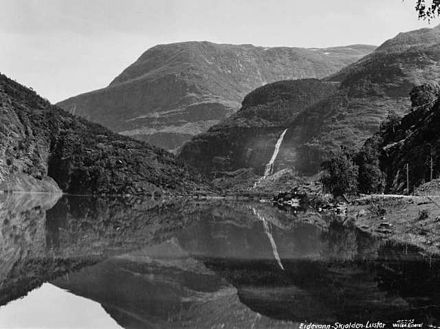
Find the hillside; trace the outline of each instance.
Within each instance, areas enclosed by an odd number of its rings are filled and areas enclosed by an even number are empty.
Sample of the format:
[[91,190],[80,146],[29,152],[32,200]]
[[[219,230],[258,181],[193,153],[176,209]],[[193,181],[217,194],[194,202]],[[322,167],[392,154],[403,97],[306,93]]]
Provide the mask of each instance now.
[[373,46],[357,45],[320,49],[289,48],[285,47],[267,48],[244,45],[215,44],[208,42],[185,42],[156,46],[148,50],[134,63],[127,68],[105,88],[73,97],[59,103],[59,106],[71,113],[101,124],[116,132],[139,139],[173,151],[195,135],[204,132],[211,126],[226,118],[239,109],[243,97],[252,90],[265,84],[285,79],[320,78],[325,77],[354,62],[374,50]]
[[378,131],[379,127],[390,111],[395,111],[399,116],[408,113],[410,106],[409,94],[413,87],[427,82],[439,80],[440,76],[440,26],[431,29],[423,29],[406,33],[401,33],[394,38],[385,42],[376,51],[329,78],[329,81],[335,81],[340,82],[340,87],[337,93],[321,103],[314,106],[306,113],[299,115],[296,121],[292,123],[280,156],[288,161],[289,155],[292,151],[296,153],[296,159],[291,162],[298,170],[307,174],[314,174],[319,168],[320,164],[327,154],[343,145],[357,149],[372,134]]
[[417,87],[411,93],[412,111],[399,120],[395,119],[382,126],[381,130],[365,143],[363,150],[374,150],[378,154],[380,168],[386,175],[386,192],[407,192],[407,182],[409,186],[409,193],[421,185],[432,180],[432,183],[418,189],[420,193],[425,194],[428,189],[434,194],[438,194],[438,189],[433,189],[440,172],[440,133],[438,129],[440,122],[440,86],[434,82]]
[[[368,137],[377,132],[381,123],[392,110],[402,115],[410,110],[409,93],[414,86],[440,78],[440,26],[433,29],[424,29],[401,34],[383,44],[372,53],[324,80],[339,85],[334,92],[318,102],[313,102],[303,109],[290,122],[286,122],[275,133],[279,135],[283,128],[288,128],[277,161],[279,168],[285,167],[294,168],[297,172],[308,175],[312,175],[318,172],[321,163],[326,156],[341,145],[351,148],[359,148]],[[218,135],[226,133],[225,123],[212,128],[207,134],[202,134],[194,138],[189,147],[184,148],[180,156],[186,160],[194,156],[191,163],[199,168],[210,167],[218,156],[222,157],[225,151],[212,151],[209,157],[199,154],[193,150],[214,148],[216,144],[211,144],[211,136],[214,131]],[[228,156],[233,163],[243,155],[232,150]],[[266,151],[262,163],[269,161],[271,153]],[[272,136],[266,136],[274,149],[275,141]],[[278,106],[269,103],[268,108]]]
[[336,91],[337,84],[325,82],[315,79],[307,79],[303,80],[292,80],[276,82],[256,89],[244,98],[241,109],[223,122],[211,128],[205,133],[194,138],[183,146],[178,158],[208,175],[220,171],[231,171],[241,168],[254,167],[261,175],[265,165],[272,155],[274,146],[280,134],[298,114],[313,104],[327,97]]
[[31,90],[9,79],[5,75],[0,75],[0,164],[0,190],[53,191],[61,190],[68,193],[131,194],[140,194],[163,190],[178,193],[184,193],[197,187],[184,168],[178,164],[172,154],[147,144],[112,132],[101,126],[73,116],[44,100]]

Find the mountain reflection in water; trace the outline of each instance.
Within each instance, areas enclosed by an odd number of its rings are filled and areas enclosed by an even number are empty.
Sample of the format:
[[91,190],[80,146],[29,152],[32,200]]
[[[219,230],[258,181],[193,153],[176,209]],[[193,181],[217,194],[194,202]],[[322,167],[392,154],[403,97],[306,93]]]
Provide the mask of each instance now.
[[[3,196],[0,205],[0,306],[0,326],[18,328],[10,317],[3,321],[1,316],[20,306],[13,301],[25,295],[21,317],[36,317],[35,313],[28,313],[33,293],[48,287],[45,281],[58,288],[60,293],[69,293],[102,306],[105,316],[124,328],[293,328],[303,321],[321,323],[360,321],[379,321],[388,322],[400,319],[416,319],[420,322],[438,324],[440,311],[439,264],[437,260],[425,258],[414,248],[379,241],[351,227],[344,226],[310,212],[293,217],[266,205],[245,203],[187,203],[164,204],[156,200],[128,199],[101,199],[78,197],[64,197],[59,200],[46,200],[41,194],[38,198]],[[47,305],[47,314],[40,317],[50,317],[51,306]],[[75,328],[74,324],[65,322],[64,327]]]

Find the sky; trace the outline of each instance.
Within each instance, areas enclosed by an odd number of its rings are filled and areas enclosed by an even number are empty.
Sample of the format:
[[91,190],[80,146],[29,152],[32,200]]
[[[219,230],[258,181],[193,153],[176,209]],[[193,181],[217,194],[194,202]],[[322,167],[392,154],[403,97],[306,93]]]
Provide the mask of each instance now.
[[207,0],[0,0],[0,72],[33,89],[52,102],[57,102],[77,94],[105,87],[125,68],[132,63],[147,49],[157,44],[195,40],[205,40],[219,43],[250,44],[265,46],[324,47],[354,44],[369,44],[378,45],[401,32],[438,25],[440,21],[426,22],[418,20],[414,7],[415,0]]

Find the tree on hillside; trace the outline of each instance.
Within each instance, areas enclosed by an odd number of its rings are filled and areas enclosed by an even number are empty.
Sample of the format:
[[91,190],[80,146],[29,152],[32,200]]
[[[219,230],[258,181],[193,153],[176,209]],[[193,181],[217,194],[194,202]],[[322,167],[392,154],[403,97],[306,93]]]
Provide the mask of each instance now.
[[401,117],[393,110],[389,110],[387,116],[383,122],[380,125],[379,131],[383,137],[383,138],[388,139],[393,139],[392,136],[394,136],[398,130],[399,126],[401,122]]
[[375,135],[367,141],[357,154],[354,159],[355,164],[358,166],[358,188],[360,193],[378,193],[383,192],[385,185],[385,176],[380,167],[380,152],[378,146],[380,143],[380,135]]
[[420,19],[428,20],[428,21],[436,17],[440,16],[440,0],[417,0],[416,2],[416,6],[415,8],[418,13]]
[[321,181],[325,189],[336,197],[341,196],[347,193],[356,193],[358,185],[357,181],[358,177],[358,166],[354,164],[353,160],[352,153],[347,150],[342,148],[341,151],[337,152],[333,157],[328,160],[323,162],[321,166],[324,171]]

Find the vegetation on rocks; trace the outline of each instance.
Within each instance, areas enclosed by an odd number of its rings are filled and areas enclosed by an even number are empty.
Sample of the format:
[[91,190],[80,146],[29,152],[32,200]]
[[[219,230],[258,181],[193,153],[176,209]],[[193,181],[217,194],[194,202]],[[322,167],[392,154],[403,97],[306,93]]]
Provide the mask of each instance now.
[[172,154],[142,142],[116,134],[101,126],[72,115],[52,105],[31,90],[9,79],[5,75],[0,75],[0,152],[3,156],[0,165],[0,185],[3,190],[23,189],[23,184],[14,184],[18,177],[23,177],[36,186],[51,177],[64,192],[79,194],[141,194],[168,191],[174,193],[186,193],[198,187],[184,167],[177,162]]
[[[437,178],[440,172],[439,156],[440,135],[438,128],[440,121],[440,105],[439,101],[440,87],[435,83],[428,83],[414,88],[410,93],[412,105],[411,112],[401,119],[393,112],[389,113],[387,119],[381,126],[379,132],[368,139],[357,153],[353,152],[346,156],[353,159],[353,164],[357,166],[358,172],[356,183],[358,187],[357,192],[366,193],[376,193],[384,191],[388,193],[410,193],[416,189],[425,195],[428,190],[436,195],[434,182],[425,188],[418,187]],[[334,174],[334,180],[344,182],[343,178],[347,173],[342,171]],[[329,159],[326,163],[338,164],[341,156]]]
[[438,98],[440,94],[440,89],[434,82],[414,88],[411,94],[412,110],[398,122],[385,124],[382,130],[367,141],[376,151],[379,155],[379,165],[386,178],[385,187],[386,192],[411,192],[417,187],[438,177],[440,171],[439,158],[440,151],[439,147],[440,137],[438,126],[440,122],[440,114]]

